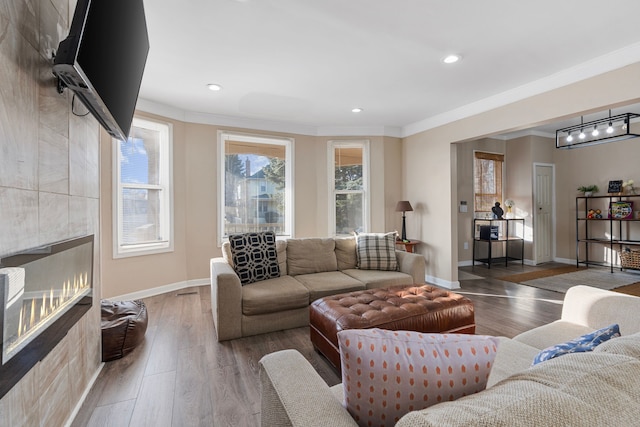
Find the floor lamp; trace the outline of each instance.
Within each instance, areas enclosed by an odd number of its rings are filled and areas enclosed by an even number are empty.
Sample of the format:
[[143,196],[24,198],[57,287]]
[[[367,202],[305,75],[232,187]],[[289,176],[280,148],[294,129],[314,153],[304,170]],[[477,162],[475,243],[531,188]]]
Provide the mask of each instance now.
[[401,237],[402,241],[408,241],[407,237],[406,236],[406,219],[405,212],[409,211],[413,211],[413,209],[409,201],[399,201],[397,204],[396,208],[396,212],[402,212],[402,232]]

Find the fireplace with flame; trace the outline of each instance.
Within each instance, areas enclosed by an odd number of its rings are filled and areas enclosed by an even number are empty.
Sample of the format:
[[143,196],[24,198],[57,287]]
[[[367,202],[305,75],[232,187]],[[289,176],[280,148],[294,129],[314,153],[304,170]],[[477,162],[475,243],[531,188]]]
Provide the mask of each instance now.
[[93,253],[94,235],[52,244],[4,257],[0,261],[0,335],[2,339],[2,346],[0,370],[0,398],[14,386],[36,363],[47,355],[92,305]]

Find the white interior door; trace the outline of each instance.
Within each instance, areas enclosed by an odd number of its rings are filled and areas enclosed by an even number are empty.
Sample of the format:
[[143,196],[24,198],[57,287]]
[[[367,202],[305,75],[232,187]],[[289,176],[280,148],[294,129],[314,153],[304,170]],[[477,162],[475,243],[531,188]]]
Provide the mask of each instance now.
[[535,208],[534,225],[534,236],[535,258],[536,264],[553,261],[554,255],[553,213],[554,195],[554,166],[546,164],[536,164],[534,168],[534,204]]

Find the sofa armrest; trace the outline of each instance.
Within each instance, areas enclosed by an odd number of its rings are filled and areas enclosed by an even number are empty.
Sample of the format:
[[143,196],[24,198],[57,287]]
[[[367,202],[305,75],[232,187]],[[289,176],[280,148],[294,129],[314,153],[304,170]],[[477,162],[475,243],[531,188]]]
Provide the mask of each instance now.
[[242,337],[242,331],[241,327],[242,319],[242,286],[239,278],[231,266],[222,258],[213,258],[210,262],[211,288],[211,298],[213,319],[219,341],[234,339]]
[[620,327],[621,334],[625,335],[640,332],[640,298],[611,291],[604,290],[584,285],[579,285],[570,288],[565,295],[561,317],[564,321],[587,326],[593,329],[601,328],[617,322]]
[[415,284],[425,284],[425,274],[426,270],[424,257],[421,254],[411,253],[403,251],[396,251],[396,255],[398,262],[400,271],[408,274],[412,276]]
[[297,350],[283,350],[264,356],[260,361],[260,372],[262,399],[261,404],[261,426],[297,426],[304,427],[323,426],[344,426],[357,427],[357,424],[342,405],[336,398],[330,388],[317,373],[306,359]]

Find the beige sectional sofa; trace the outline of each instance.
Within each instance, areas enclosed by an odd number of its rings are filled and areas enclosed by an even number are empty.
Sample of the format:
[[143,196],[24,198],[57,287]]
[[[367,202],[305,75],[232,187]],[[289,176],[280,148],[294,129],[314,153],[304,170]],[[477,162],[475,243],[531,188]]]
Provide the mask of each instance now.
[[230,246],[226,241],[222,247],[223,257],[211,259],[211,293],[213,317],[219,341],[227,340],[285,329],[307,326],[309,322],[309,304],[318,298],[343,292],[408,284],[423,284],[425,280],[425,258],[421,255],[396,250],[399,271],[360,270],[357,266],[355,238],[303,238],[277,241],[276,246],[280,273],[279,277],[249,284],[243,286],[233,268]]
[[[406,414],[396,425],[401,427],[426,426],[605,426],[639,425],[640,416],[640,298],[584,286],[575,286],[566,293],[561,319],[518,335],[512,339],[501,338],[496,358],[485,390],[476,394]],[[302,355],[294,350],[285,350],[265,356],[261,361],[262,407],[262,426],[358,426],[342,405],[342,384],[329,388]],[[534,356],[543,348],[573,339],[581,335],[618,322],[622,336],[602,343],[592,352],[568,354],[531,366]]]

